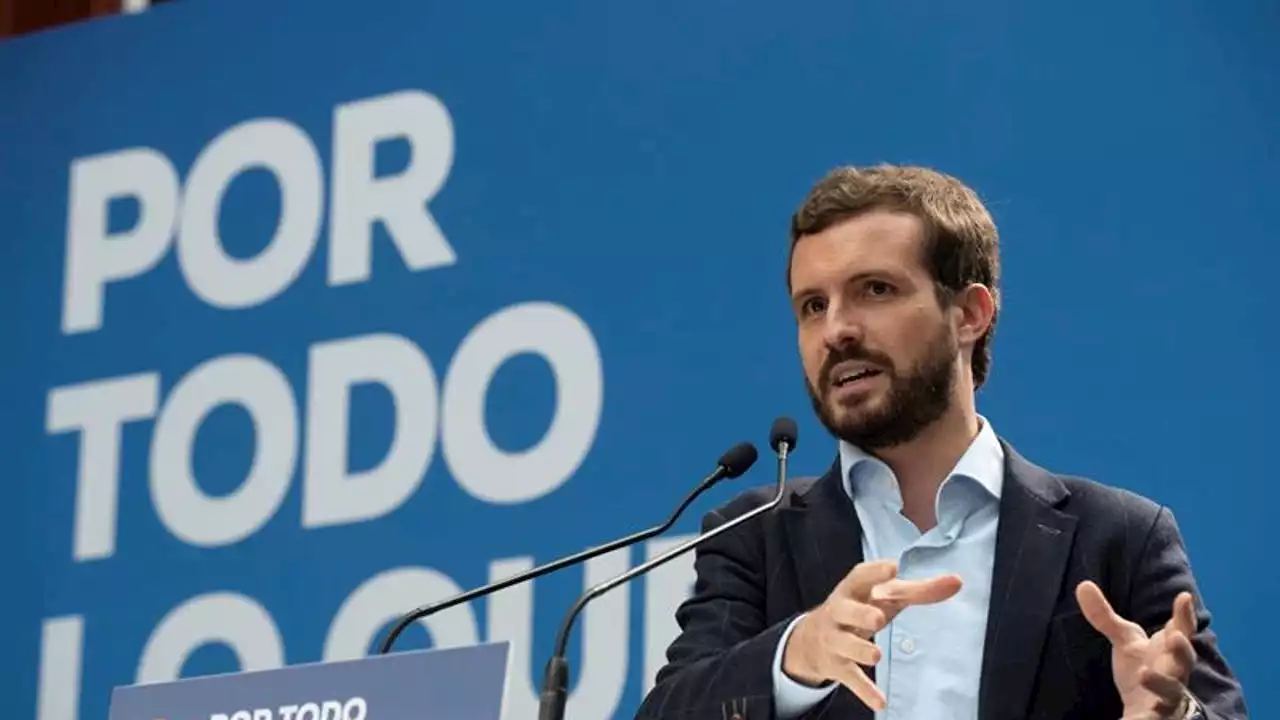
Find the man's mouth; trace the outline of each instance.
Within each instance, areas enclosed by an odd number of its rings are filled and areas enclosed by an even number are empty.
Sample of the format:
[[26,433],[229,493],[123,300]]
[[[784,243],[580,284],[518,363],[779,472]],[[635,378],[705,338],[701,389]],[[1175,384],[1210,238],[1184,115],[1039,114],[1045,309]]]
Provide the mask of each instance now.
[[873,368],[863,368],[861,369],[844,371],[836,374],[833,383],[833,387],[839,388],[851,384],[860,380],[872,377],[881,373],[880,370]]

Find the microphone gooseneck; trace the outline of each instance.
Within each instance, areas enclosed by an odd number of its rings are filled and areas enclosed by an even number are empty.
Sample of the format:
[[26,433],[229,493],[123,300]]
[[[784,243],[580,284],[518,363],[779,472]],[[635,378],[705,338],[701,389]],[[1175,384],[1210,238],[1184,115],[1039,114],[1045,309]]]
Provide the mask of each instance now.
[[659,535],[672,527],[681,515],[696,498],[722,480],[736,478],[743,474],[756,462],[758,455],[755,446],[748,442],[742,442],[732,447],[719,458],[716,469],[688,494],[666,521],[661,524],[602,545],[596,546],[482,587],[476,588],[444,600],[416,608],[401,616],[381,644],[379,654],[389,653],[399,635],[414,622],[454,606],[536,578],[546,574]]
[[776,420],[771,428],[770,444],[777,456],[777,471],[775,493],[769,502],[692,539],[613,578],[593,587],[581,595],[570,608],[563,620],[556,640],[554,653],[545,670],[543,686],[540,697],[539,720],[563,720],[567,702],[569,668],[566,656],[569,637],[575,621],[588,603],[599,596],[688,552],[705,542],[775,508],[783,499],[786,484],[788,456],[796,445],[797,425],[791,418],[782,417]]

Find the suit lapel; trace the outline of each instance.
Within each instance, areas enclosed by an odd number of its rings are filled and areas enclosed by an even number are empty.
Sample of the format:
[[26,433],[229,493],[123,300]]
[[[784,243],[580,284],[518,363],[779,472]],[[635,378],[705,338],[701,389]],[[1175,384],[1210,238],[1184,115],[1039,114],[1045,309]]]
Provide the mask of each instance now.
[[1057,509],[1070,494],[1064,484],[1048,472],[1029,463],[1005,443],[1006,475],[996,547],[979,698],[979,720],[1015,720],[1026,717],[1038,670],[1040,656],[1061,587],[1075,532],[1076,518]]
[[[838,458],[831,468],[809,488],[796,495],[793,503],[785,507],[783,517],[800,592],[800,607],[806,611],[822,603],[834,588],[854,566],[863,561],[861,525],[854,506],[844,489]],[[846,718],[850,720],[873,720],[874,713],[845,688],[840,687],[818,708],[814,718]],[[868,676],[874,680],[874,668],[864,668]]]
[[807,610],[820,604],[851,569],[863,560],[861,526],[852,502],[845,493],[838,462],[804,492],[797,495],[794,503],[784,509],[784,520],[800,590],[801,606]]

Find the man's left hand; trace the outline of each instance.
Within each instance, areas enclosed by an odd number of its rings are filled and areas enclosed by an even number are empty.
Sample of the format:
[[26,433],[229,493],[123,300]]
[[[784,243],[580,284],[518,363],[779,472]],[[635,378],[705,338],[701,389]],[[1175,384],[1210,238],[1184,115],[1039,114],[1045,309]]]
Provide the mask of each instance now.
[[1086,580],[1077,587],[1076,596],[1084,616],[1088,622],[1111,642],[1114,680],[1124,706],[1124,718],[1151,718],[1157,720],[1178,720],[1186,714],[1188,707],[1187,685],[1196,657],[1190,638],[1195,634],[1195,618],[1192,595],[1186,592],[1179,594],[1174,601],[1171,618],[1159,631],[1149,637],[1141,626],[1118,615],[1097,585]]

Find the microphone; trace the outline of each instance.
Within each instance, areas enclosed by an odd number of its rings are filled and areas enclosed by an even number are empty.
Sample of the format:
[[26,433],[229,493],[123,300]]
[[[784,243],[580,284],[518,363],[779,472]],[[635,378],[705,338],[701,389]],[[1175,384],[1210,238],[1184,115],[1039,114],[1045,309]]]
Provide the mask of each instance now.
[[747,441],[732,447],[721,456],[714,471],[706,477],[681,503],[664,523],[602,545],[590,548],[513,576],[432,604],[421,606],[402,615],[381,644],[379,654],[389,653],[398,636],[414,622],[451,607],[533,579],[568,566],[578,564],[602,554],[643,541],[663,533],[673,525],[693,500],[722,480],[736,478],[742,475],[756,462],[758,455],[756,447]]
[[796,445],[798,432],[796,424],[791,418],[781,417],[773,423],[770,434],[770,445],[777,455],[776,493],[769,502],[688,541],[624,573],[593,587],[580,596],[565,616],[557,637],[554,654],[546,667],[540,701],[539,720],[563,720],[566,706],[569,669],[566,653],[569,636],[576,618],[591,600],[692,550],[709,540],[775,508],[782,501],[787,477],[787,464],[789,455]]

